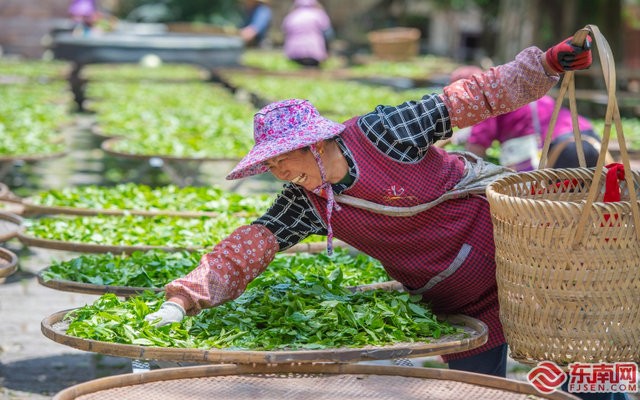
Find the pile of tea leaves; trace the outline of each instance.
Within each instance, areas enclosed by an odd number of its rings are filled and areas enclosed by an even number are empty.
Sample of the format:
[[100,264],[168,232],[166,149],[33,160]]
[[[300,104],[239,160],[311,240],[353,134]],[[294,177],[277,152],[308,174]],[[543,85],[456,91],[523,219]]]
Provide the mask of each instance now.
[[[101,295],[94,303],[71,311],[64,317],[69,323],[67,334],[75,337],[117,343],[160,347],[241,350],[293,350],[383,346],[397,343],[426,342],[444,335],[459,333],[458,329],[443,321],[439,321],[426,305],[420,302],[420,297],[403,292],[380,290],[352,291],[347,287],[353,283],[340,266],[332,269],[312,261],[301,268],[271,268],[250,283],[245,293],[235,300],[201,312],[196,316],[184,318],[183,322],[157,327],[143,319],[147,314],[158,309],[164,300],[163,294],[148,292],[123,300],[112,294]],[[296,257],[288,257],[293,264]]]
[[[124,254],[115,255],[110,253],[98,254],[84,254],[68,260],[54,261],[39,274],[44,281],[58,280],[98,285],[155,288],[161,288],[171,281],[187,274],[196,267],[205,251],[189,252],[185,251],[171,252],[160,250],[151,250],[146,252],[136,251],[130,255]],[[263,274],[279,276],[292,273],[303,274],[310,270],[321,269],[330,273],[339,267],[342,271],[344,284],[352,286],[381,282],[390,280],[379,261],[364,254],[352,254],[345,248],[336,248],[333,255],[304,253],[290,254],[278,253]]]

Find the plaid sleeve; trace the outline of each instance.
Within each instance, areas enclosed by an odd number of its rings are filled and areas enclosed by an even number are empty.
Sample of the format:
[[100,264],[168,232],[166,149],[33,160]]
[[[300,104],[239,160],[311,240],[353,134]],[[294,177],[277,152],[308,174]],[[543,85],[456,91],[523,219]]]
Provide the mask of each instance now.
[[468,79],[460,79],[447,86],[443,90],[442,98],[448,110],[452,125],[462,128],[501,114],[508,113],[544,96],[558,81],[560,77],[547,75],[542,65],[540,57],[544,54],[541,50],[535,47],[531,47],[524,50],[516,56],[515,60],[509,63],[492,68],[480,74],[476,74]]
[[424,96],[420,101],[409,101],[397,106],[379,106],[372,112],[362,116],[358,121],[359,126],[367,136],[380,150],[395,160],[406,162],[415,162],[422,158],[431,144],[438,140],[450,137],[452,133],[448,112],[442,99],[436,94]]
[[298,243],[307,237],[314,234],[321,235],[327,235],[327,231],[324,223],[309,200],[303,189],[293,184],[285,184],[283,190],[277,197],[270,209],[253,223],[262,225],[271,231],[276,238],[280,248],[280,250],[284,250]]

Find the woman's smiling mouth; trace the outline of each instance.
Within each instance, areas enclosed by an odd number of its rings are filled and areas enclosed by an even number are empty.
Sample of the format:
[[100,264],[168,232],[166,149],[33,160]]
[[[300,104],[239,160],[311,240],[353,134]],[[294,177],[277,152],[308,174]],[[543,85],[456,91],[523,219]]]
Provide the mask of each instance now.
[[291,180],[292,183],[300,185],[304,183],[307,179],[308,178],[307,174],[303,173],[302,173]]

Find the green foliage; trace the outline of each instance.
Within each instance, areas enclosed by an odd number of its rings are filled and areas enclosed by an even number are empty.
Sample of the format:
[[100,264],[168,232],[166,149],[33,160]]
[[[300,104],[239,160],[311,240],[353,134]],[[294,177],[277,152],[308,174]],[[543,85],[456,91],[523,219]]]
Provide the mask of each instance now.
[[[640,120],[636,118],[621,118],[622,127],[622,131],[627,144],[631,150],[640,150]],[[605,119],[595,119],[591,121],[594,127],[595,132],[602,136],[605,125]],[[614,124],[612,124],[611,131],[611,137],[614,143],[616,143],[614,139],[617,135],[617,130]]]
[[380,104],[389,105],[397,105],[411,99],[420,99],[423,95],[432,93],[436,90],[420,88],[407,91],[396,91],[389,87],[385,87],[362,84],[352,81],[323,78],[301,77],[294,79],[284,76],[263,76],[233,71],[235,72],[224,77],[231,85],[254,94],[268,101],[274,101],[284,98],[305,98],[312,102],[326,117],[339,121],[343,121],[357,115],[372,111]]
[[66,105],[64,97],[59,94],[64,91],[64,82],[51,82],[46,85],[28,85],[24,84],[12,85],[0,85],[0,138],[0,157],[9,157],[16,158],[34,156],[45,156],[63,152],[66,148],[63,137],[60,131],[63,125],[70,121]]
[[171,83],[137,82],[98,82],[88,87],[88,96],[94,100],[92,107],[97,113],[97,125],[104,136],[120,136],[124,139],[117,142],[111,150],[121,153],[145,156],[161,156],[193,159],[198,158],[240,158],[246,154],[253,144],[252,129],[252,119],[256,109],[248,103],[236,101],[230,92],[222,87],[202,82]]
[[230,213],[243,213],[256,216],[261,215],[271,205],[271,196],[266,194],[245,196],[234,192],[226,191],[219,187],[214,186],[196,187],[180,187],[172,184],[153,188],[146,185],[131,183],[124,183],[109,187],[105,186],[91,185],[68,187],[57,189],[51,189],[39,192],[30,197],[30,201],[35,205],[51,207],[64,207],[106,210],[176,211],[211,212],[218,212],[224,215]]
[[[426,305],[420,303],[420,297],[398,292],[379,290],[352,292],[345,287],[345,277],[341,266],[329,271],[323,265],[307,264],[304,271],[296,271],[285,267],[272,274],[265,273],[251,282],[246,292],[236,300],[202,312],[197,316],[156,329],[142,318],[147,314],[158,309],[162,302],[162,294],[145,293],[120,302],[115,295],[105,294],[92,304],[70,312],[65,318],[70,322],[67,334],[83,338],[118,343],[186,348],[222,348],[232,350],[273,350],[314,349],[375,346],[404,342],[428,341],[449,334],[458,333],[457,329],[446,323],[438,321]],[[297,259],[288,257],[293,263]]]
[[63,216],[28,219],[24,221],[26,235],[42,239],[87,244],[129,246],[155,246],[177,248],[209,248],[224,238],[239,226],[250,223],[253,218],[241,217],[229,214],[222,217],[180,218],[163,216],[155,217],[145,217],[128,215],[120,216],[83,216],[69,217]]
[[[82,255],[67,261],[55,261],[40,274],[44,280],[63,280],[89,284],[131,287],[161,288],[169,282],[187,274],[196,267],[205,251],[191,252],[168,252],[155,250],[146,252],[135,252],[130,255],[98,254]],[[382,282],[390,279],[378,261],[366,255],[350,255],[347,249],[336,248],[333,257],[322,254],[277,254],[275,259],[264,273],[268,276],[274,275],[275,282],[282,275],[292,274],[303,275],[309,271],[321,269],[329,274],[340,267],[344,284],[354,286],[364,284]]]

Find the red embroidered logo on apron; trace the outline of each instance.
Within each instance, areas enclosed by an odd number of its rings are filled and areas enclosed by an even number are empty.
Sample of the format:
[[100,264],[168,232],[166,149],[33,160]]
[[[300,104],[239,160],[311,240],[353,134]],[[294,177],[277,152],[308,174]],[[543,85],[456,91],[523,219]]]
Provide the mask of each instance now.
[[414,201],[418,199],[414,196],[405,196],[405,189],[401,187],[397,188],[394,184],[391,187],[386,189],[383,198],[386,202],[392,202],[392,201],[408,199]]

